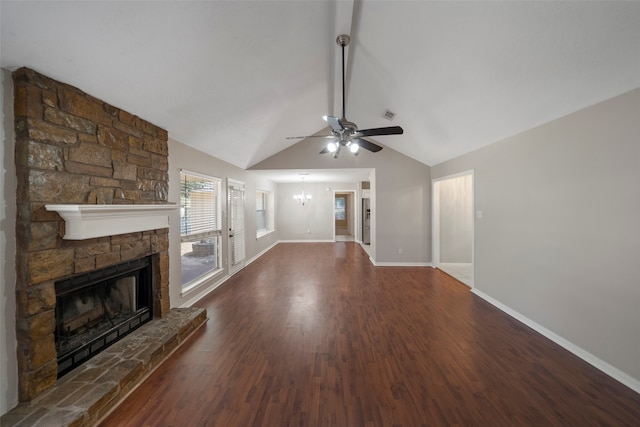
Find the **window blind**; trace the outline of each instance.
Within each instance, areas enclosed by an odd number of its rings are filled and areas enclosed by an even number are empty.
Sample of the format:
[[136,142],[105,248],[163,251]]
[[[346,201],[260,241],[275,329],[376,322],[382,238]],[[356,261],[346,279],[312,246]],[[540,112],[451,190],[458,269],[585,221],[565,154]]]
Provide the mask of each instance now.
[[235,265],[244,259],[245,255],[244,238],[244,186],[229,184],[228,188],[229,194],[229,206],[228,206],[230,213],[229,219],[230,223],[230,228],[233,232],[233,237],[231,240],[231,264]]
[[220,197],[221,187],[221,179],[196,174],[181,170],[180,175],[181,199],[181,238],[191,238],[211,236],[221,233]]

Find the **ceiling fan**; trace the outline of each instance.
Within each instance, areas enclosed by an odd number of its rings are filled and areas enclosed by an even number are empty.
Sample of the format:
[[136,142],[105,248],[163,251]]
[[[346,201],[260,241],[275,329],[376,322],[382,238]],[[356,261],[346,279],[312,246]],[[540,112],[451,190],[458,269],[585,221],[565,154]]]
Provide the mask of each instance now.
[[333,158],[337,158],[343,146],[353,154],[357,156],[362,148],[374,152],[382,150],[381,146],[365,139],[365,137],[403,134],[403,129],[399,126],[365,129],[358,129],[356,124],[347,120],[345,116],[345,47],[350,43],[350,37],[347,35],[339,35],[335,41],[342,49],[342,118],[324,115],[323,119],[328,123],[332,130],[331,135],[327,135],[294,137],[287,137],[287,139],[298,139],[315,137],[332,139],[320,153],[321,154],[331,153]]

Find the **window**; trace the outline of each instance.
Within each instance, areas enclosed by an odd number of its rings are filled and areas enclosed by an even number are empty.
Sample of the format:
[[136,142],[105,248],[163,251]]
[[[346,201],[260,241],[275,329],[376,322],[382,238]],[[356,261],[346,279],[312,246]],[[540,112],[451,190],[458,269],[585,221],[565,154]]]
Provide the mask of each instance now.
[[262,190],[256,190],[256,227],[257,237],[259,237],[266,234],[274,229],[273,222],[273,197],[270,192]]
[[182,288],[188,288],[199,283],[216,271],[221,270],[221,237],[222,233],[221,208],[221,179],[216,178],[185,171],[180,171],[181,194],[180,199],[181,261]]
[[257,189],[256,194],[256,229],[258,233],[267,231],[267,199],[268,193]]
[[338,221],[345,221],[346,219],[346,197],[344,196],[336,196],[335,199],[335,220]]

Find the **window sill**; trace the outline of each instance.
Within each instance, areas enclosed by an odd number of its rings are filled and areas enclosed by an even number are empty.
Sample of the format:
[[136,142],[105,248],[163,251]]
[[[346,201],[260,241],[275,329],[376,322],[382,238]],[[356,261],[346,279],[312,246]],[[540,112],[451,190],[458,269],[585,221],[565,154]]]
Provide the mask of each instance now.
[[219,268],[205,275],[195,279],[183,286],[181,292],[181,297],[184,297],[205,286],[204,285],[212,283],[212,279],[223,275],[225,269]]
[[257,239],[259,239],[272,233],[276,231],[274,230],[264,230],[257,233],[256,238]]

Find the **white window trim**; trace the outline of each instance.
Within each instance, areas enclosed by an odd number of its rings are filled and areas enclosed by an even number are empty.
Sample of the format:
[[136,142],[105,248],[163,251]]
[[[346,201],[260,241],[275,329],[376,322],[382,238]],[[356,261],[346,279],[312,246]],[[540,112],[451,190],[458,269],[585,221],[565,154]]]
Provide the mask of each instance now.
[[267,200],[266,219],[266,229],[256,230],[256,239],[259,239],[272,233],[275,232],[275,228],[274,223],[275,223],[274,212],[275,212],[274,205],[274,201],[275,197],[272,191],[257,188],[255,192],[260,192],[266,195]]
[[262,230],[258,232],[256,238],[259,239],[270,234],[275,232],[275,229],[269,229],[265,230]]
[[209,273],[194,279],[183,286],[181,290],[181,297],[184,297],[209,284],[213,282],[212,278],[213,279],[223,275],[224,269],[218,266],[218,268],[209,272]]
[[[209,283],[211,280],[225,271],[222,262],[224,258],[221,253],[218,259],[216,268],[184,284],[181,284],[181,296],[188,294]],[[219,182],[219,193],[218,198],[220,206],[216,207],[219,220],[223,222],[223,202],[221,198],[223,193],[222,187],[223,179],[215,176],[195,172],[185,169],[180,169],[180,175],[185,174]],[[221,224],[219,239],[222,248],[222,237],[224,225]],[[180,212],[179,216],[182,223],[182,215]]]

